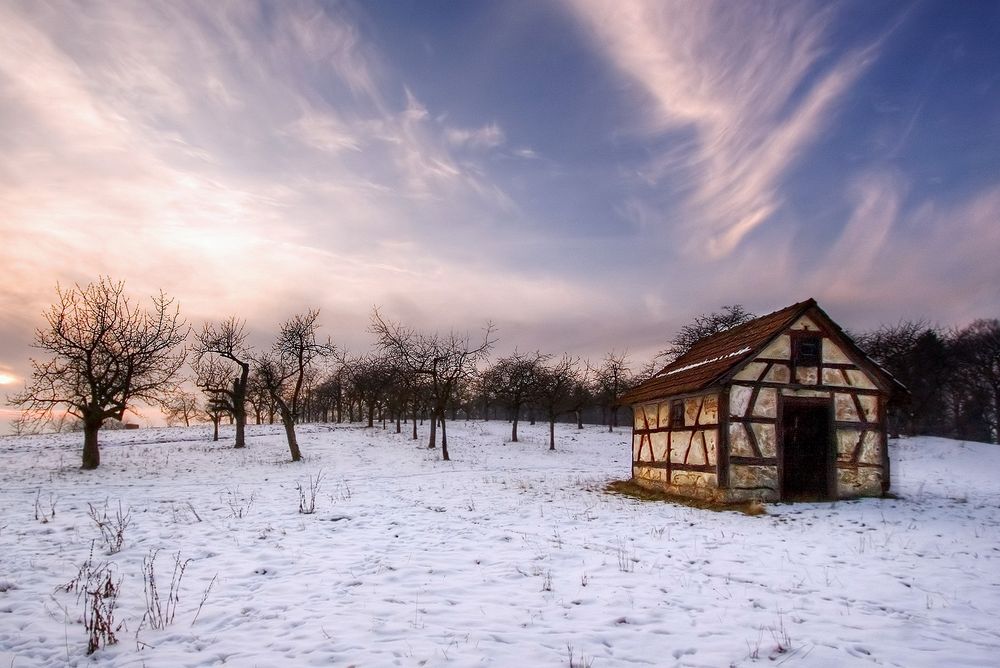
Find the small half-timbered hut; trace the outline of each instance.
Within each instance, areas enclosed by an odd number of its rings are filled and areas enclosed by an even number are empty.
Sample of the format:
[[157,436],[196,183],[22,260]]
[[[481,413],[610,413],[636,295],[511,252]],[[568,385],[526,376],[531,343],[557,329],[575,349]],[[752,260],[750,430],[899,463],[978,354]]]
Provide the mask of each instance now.
[[622,403],[633,408],[632,479],[641,486],[681,496],[725,503],[753,500],[832,499],[882,495],[889,490],[886,407],[892,395],[906,390],[888,373],[868,358],[812,298],[698,341],[689,351],[623,396]]

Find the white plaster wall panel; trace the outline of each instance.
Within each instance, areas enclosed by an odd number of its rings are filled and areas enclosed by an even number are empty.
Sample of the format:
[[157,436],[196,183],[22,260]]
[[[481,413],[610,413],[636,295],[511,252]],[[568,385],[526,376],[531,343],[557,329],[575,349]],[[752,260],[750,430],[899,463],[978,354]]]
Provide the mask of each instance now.
[[752,388],[745,386],[734,385],[731,389],[730,394],[730,415],[739,417],[744,416],[748,407],[750,399],[752,395]]
[[852,369],[847,371],[848,376],[852,386],[864,389],[877,389],[877,387],[862,370]]
[[803,330],[816,331],[820,330],[814,321],[807,316],[802,316],[792,325],[790,329],[798,331]]
[[658,404],[658,427],[665,427],[669,425],[670,411],[670,402],[662,402]]
[[839,386],[846,387],[850,386],[850,382],[844,376],[839,369],[824,368],[822,374],[823,384],[830,386]]
[[859,438],[860,434],[860,430],[854,429],[838,429],[836,433],[837,441],[837,459],[843,461],[850,461]]
[[790,369],[787,365],[781,364],[774,364],[768,372],[767,376],[764,379],[765,382],[781,383],[790,383]]
[[639,450],[642,437],[637,434],[633,434],[632,459],[634,462],[639,460],[640,455]]
[[759,392],[753,408],[753,416],[758,417],[767,417],[774,418],[777,414],[777,391],[773,388],[761,388]]
[[734,380],[753,381],[757,381],[768,364],[761,362],[750,362],[734,376]]
[[642,406],[639,406],[634,409],[633,413],[634,421],[634,429],[645,429],[644,418],[644,411]]
[[667,460],[668,453],[667,452],[669,441],[669,435],[664,432],[660,432],[651,435],[652,449],[655,460],[659,462],[663,462]]
[[705,395],[699,420],[699,425],[713,425],[718,423],[718,395]]
[[859,395],[859,400],[861,404],[865,420],[869,422],[878,422],[878,397],[871,395]]
[[795,379],[797,383],[805,385],[814,385],[818,383],[818,372],[817,367],[796,367],[795,372]]
[[693,397],[684,400],[685,416],[684,424],[687,426],[691,426],[696,425],[702,401],[702,397]]
[[674,432],[673,437],[672,445],[670,453],[670,461],[673,463],[685,463],[685,459],[688,443],[689,432]]
[[835,419],[838,421],[851,421],[856,422],[860,420],[854,401],[851,395],[837,392],[834,396]]
[[758,447],[760,448],[762,456],[767,457],[776,457],[776,427],[772,424],[761,424],[757,423],[751,425],[757,440]]
[[832,364],[850,364],[854,362],[844,353],[844,351],[829,338],[824,338],[822,345],[822,362]]
[[750,457],[755,455],[749,441],[749,438],[742,423],[730,423],[729,428],[729,447],[731,456],[744,457]]
[[760,353],[759,357],[764,358],[789,360],[791,353],[791,344],[789,335],[784,334],[779,336],[773,341]]
[[880,441],[879,443],[879,434],[873,431],[869,431],[865,435],[862,445],[861,452],[859,458],[859,462],[867,464],[882,464]]
[[705,458],[704,447],[704,440],[702,432],[695,432],[691,440],[686,463],[697,465],[702,465],[707,463]]
[[718,432],[714,429],[710,430],[706,430],[703,432],[703,436],[708,457],[708,464],[715,465],[717,460],[717,436]]

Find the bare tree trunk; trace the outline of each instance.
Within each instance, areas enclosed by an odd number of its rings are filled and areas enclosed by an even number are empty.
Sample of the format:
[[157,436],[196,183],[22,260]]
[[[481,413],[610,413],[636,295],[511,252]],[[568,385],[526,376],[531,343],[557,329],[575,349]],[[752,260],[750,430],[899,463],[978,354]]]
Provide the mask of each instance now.
[[444,408],[442,407],[439,413],[442,438],[442,461],[450,461],[447,443],[446,427],[444,413]]
[[413,402],[412,425],[412,440],[418,440],[417,425],[418,411],[418,407],[416,401]]
[[217,415],[212,419],[213,425],[213,441],[219,441],[219,424],[221,420],[221,416]]
[[296,462],[301,460],[301,453],[297,441],[294,425],[294,420],[292,414],[282,411],[282,420],[286,433],[286,437],[289,447],[292,461]]
[[550,416],[549,424],[550,440],[550,445],[549,450],[555,450],[555,441],[554,436],[555,418]]
[[396,433],[401,435],[401,426],[402,412],[402,408],[398,408],[396,412]]
[[82,464],[81,468],[85,470],[92,470],[98,468],[100,461],[100,457],[98,441],[98,433],[103,421],[94,421],[84,420],[84,445],[82,457]]
[[436,433],[437,419],[436,412],[432,411],[430,423],[428,449],[432,449],[436,448]]
[[583,429],[582,413],[582,410],[576,410],[577,424],[578,431]]
[[237,407],[235,424],[236,428],[234,449],[245,448],[245,430],[247,419],[247,414],[245,409],[241,410]]
[[374,423],[374,419],[375,407],[374,402],[369,401],[367,407],[367,428],[373,428]]
[[511,442],[518,442],[518,432],[517,432],[519,417],[520,407],[516,406],[512,412],[512,433]]

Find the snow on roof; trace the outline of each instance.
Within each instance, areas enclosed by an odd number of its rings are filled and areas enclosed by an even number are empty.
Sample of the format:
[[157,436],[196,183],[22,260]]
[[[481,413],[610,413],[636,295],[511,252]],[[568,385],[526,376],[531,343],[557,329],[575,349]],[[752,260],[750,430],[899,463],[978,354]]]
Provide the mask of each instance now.
[[666,376],[671,375],[726,359],[743,356],[752,350],[748,345],[738,350],[711,358],[706,359],[691,363],[684,366],[668,370],[659,375]]

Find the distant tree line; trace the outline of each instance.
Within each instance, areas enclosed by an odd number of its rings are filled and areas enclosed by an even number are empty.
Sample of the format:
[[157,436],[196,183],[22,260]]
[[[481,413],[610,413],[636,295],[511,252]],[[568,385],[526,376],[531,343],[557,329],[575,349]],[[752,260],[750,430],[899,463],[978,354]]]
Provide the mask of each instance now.
[[138,403],[159,407],[171,424],[211,421],[217,441],[222,420],[235,425],[234,448],[247,448],[246,424],[282,423],[292,462],[303,458],[294,427],[302,422],[364,422],[370,428],[392,424],[398,434],[408,422],[414,440],[418,440],[417,423],[429,423],[427,448],[440,448],[442,459],[448,460],[447,419],[506,419],[512,423],[512,440],[516,442],[518,421],[543,419],[549,423],[549,448],[555,449],[555,422],[570,419],[582,429],[585,422],[599,422],[614,430],[623,411],[618,401],[623,392],[652,373],[652,363],[633,373],[626,353],[611,352],[595,364],[567,354],[517,353],[491,361],[489,355],[497,342],[495,326],[487,322],[479,336],[458,332],[422,332],[388,319],[374,309],[369,330],[376,338],[372,350],[353,356],[320,336],[319,310],[309,310],[284,321],[269,349],[255,350],[248,343],[248,324],[234,316],[193,329],[182,319],[176,303],[161,293],[144,306],[126,294],[123,283],[105,278],[67,290],[57,287],[57,301],[45,315],[46,324],[36,330],[34,345],[45,357],[31,360],[32,373],[23,390],[9,400],[23,411],[14,428],[22,432],[79,424],[84,432],[83,469],[100,466],[99,430],[121,424]]
[[[319,310],[309,310],[284,321],[269,349],[255,350],[249,345],[247,324],[235,316],[205,324],[192,334],[173,300],[160,293],[144,308],[124,293],[124,284],[103,277],[95,283],[57,291],[57,301],[45,315],[46,325],[36,330],[34,347],[47,354],[47,359],[32,359],[32,374],[23,391],[10,399],[23,410],[17,428],[24,430],[65,423],[67,414],[79,422],[84,433],[83,469],[96,468],[100,462],[98,432],[103,426],[120,423],[137,402],[160,407],[171,424],[212,421],[216,441],[223,419],[235,425],[234,448],[245,448],[247,422],[283,424],[292,462],[303,458],[294,427],[303,422],[364,422],[368,428],[393,426],[397,434],[408,424],[412,440],[418,440],[417,423],[429,422],[427,448],[440,448],[442,459],[448,460],[447,420],[504,419],[511,423],[511,441],[517,441],[519,422],[543,420],[549,425],[549,449],[555,449],[555,423],[601,423],[611,430],[618,426],[623,392],[652,376],[663,363],[677,358],[703,337],[745,323],[755,316],[739,305],[726,306],[681,328],[656,359],[633,370],[626,352],[612,351],[596,362],[538,351],[488,358],[497,340],[494,325],[486,322],[480,334],[420,331],[390,320],[374,309],[369,330],[376,337],[372,350],[353,356],[320,336]],[[894,432],[996,441],[1000,398],[1000,320],[979,320],[963,329],[943,331],[920,322],[906,322],[863,333],[855,338],[871,357],[910,389],[909,402],[894,405],[890,416]],[[188,361],[191,372],[187,379],[182,371]]]
[[897,434],[942,436],[967,440],[998,442],[998,417],[1000,413],[1000,319],[981,319],[963,328],[943,329],[928,324],[924,321],[904,321],[894,325],[884,325],[856,336],[857,343],[879,364],[908,388],[909,399],[895,405],[890,409],[890,429]]

